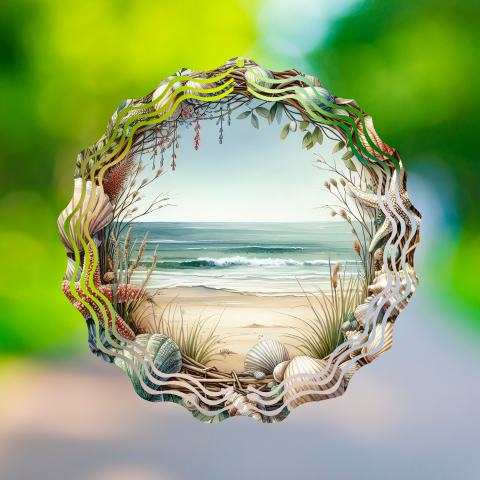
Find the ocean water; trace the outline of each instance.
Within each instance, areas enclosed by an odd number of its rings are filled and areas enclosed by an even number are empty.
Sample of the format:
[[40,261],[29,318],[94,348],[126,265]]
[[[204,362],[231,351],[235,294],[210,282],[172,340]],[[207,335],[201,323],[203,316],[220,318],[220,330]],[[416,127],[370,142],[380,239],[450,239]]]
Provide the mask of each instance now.
[[[158,256],[157,264],[146,286],[150,288],[200,287],[260,295],[303,295],[302,289],[315,292],[315,284],[325,289],[330,287],[329,272],[336,262],[342,261],[342,270],[348,275],[361,269],[361,263],[353,248],[353,235],[347,222],[327,221],[323,222],[291,223],[163,222],[137,222],[133,224],[132,239],[136,239],[135,253],[148,231],[148,241],[142,257],[142,263],[147,266],[151,265],[155,249]],[[145,270],[138,270],[134,278],[138,282],[144,274]]]

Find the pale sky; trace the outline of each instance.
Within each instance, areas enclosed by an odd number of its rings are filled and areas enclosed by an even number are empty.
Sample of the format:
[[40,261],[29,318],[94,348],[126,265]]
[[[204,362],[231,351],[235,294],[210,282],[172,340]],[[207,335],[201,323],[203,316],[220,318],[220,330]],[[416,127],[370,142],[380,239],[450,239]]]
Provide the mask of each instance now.
[[[188,131],[185,126],[180,127],[180,147],[177,151],[176,171],[171,171],[171,150],[164,153],[164,168],[166,173],[143,191],[148,194],[138,205],[140,209],[146,208],[158,193],[167,191],[174,194],[173,206],[169,206],[139,219],[143,221],[242,222],[280,222],[332,220],[327,210],[315,208],[332,201],[332,196],[324,192],[324,183],[331,175],[314,167],[317,157],[314,153],[320,153],[328,162],[334,157],[331,153],[337,141],[331,141],[325,138],[321,146],[317,144],[310,150],[302,149],[301,144],[305,132],[290,132],[285,140],[281,140],[280,133],[288,119],[284,115],[279,126],[275,120],[269,127],[266,119],[259,116],[260,129],[253,128],[250,117],[242,120],[235,119],[243,109],[233,112],[230,128],[224,121],[223,144],[219,144],[219,126],[215,125],[216,120],[201,121],[199,151],[194,150],[194,131],[192,125]],[[340,159],[345,150],[335,153],[337,164],[344,164]],[[153,174],[150,161],[142,174]]]

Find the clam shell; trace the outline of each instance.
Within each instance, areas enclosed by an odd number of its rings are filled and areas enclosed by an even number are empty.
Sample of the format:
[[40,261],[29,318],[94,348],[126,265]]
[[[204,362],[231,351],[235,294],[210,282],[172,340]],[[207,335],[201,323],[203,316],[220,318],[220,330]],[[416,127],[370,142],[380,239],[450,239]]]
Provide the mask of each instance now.
[[[405,307],[406,307],[413,293],[418,286],[419,282],[413,267],[406,263],[407,275],[410,281],[410,291],[406,299],[400,300],[407,288],[407,279],[403,270],[398,272],[401,284],[398,293],[388,298],[382,308],[385,312],[390,306],[395,305],[388,319],[394,321]],[[382,271],[378,272],[373,284],[368,287],[369,292],[374,296],[378,295],[380,293],[387,287],[388,280],[384,265]],[[395,275],[391,271],[392,281],[392,285],[389,291],[393,291],[396,284],[396,280]],[[388,293],[380,297],[380,301],[389,296],[389,293]]]
[[275,380],[277,383],[281,383],[283,381],[285,369],[286,369],[289,363],[289,360],[288,360],[281,363],[276,366],[273,372],[273,376]]
[[[262,93],[266,93],[259,90],[255,85],[261,86],[261,87],[270,89],[273,85],[273,83],[262,80],[258,78],[253,74],[247,71],[245,75],[247,86],[248,87],[255,91],[259,91]],[[258,66],[251,67],[252,71],[261,76],[273,79],[275,78],[272,72],[261,67],[257,65]]]
[[[298,92],[296,93],[306,100],[307,105],[315,114],[316,110],[312,103],[316,105],[322,109],[330,112],[330,107],[323,103],[316,95],[314,91],[311,87],[307,87],[304,89],[307,93],[307,96],[302,92]],[[335,97],[323,87],[315,87],[316,92],[323,98],[331,103],[334,103]]]
[[[358,362],[354,362],[353,364],[348,367],[345,371],[343,375],[344,382],[344,386],[345,390],[346,390],[349,383],[355,372],[361,368],[361,366]],[[339,366],[340,369],[343,370],[347,364],[347,362]]]
[[[217,86],[215,83],[201,83],[193,81],[188,81],[185,86],[200,89],[211,89]],[[219,94],[217,93],[204,93],[193,90],[187,90],[183,93],[190,94],[202,97],[209,97],[214,96]],[[198,105],[204,103],[206,100],[201,100],[194,98],[188,98],[186,101],[190,103]]]
[[365,356],[364,358],[367,363],[370,363],[376,358],[391,348],[393,341],[393,322],[387,322],[385,326],[384,338],[382,343],[382,324],[377,324],[375,331],[375,337],[372,343],[362,349],[362,353],[367,353],[373,351],[377,347],[383,343],[383,345],[379,351],[370,355]]
[[[75,231],[75,224],[82,214],[84,214],[93,195],[95,195],[92,208],[88,212],[81,220],[79,231],[82,232],[82,239],[86,239],[84,232],[86,220],[96,208],[99,200],[100,192],[100,186],[93,187],[91,181],[86,181],[86,194],[83,203],[75,214],[71,218],[69,226],[69,232],[80,253],[84,250],[81,240]],[[71,243],[64,230],[65,223],[68,217],[76,207],[80,200],[82,192],[82,178],[76,178],[74,186],[74,193],[71,201],[67,207],[63,210],[58,218],[57,223],[62,241],[68,253],[72,253],[74,251]],[[113,207],[109,200],[108,195],[104,194],[102,204],[99,211],[94,218],[91,219],[88,229],[89,236],[93,236],[98,231],[110,223],[113,219]]]
[[[178,373],[182,367],[182,357],[178,345],[170,338],[162,334],[144,334],[136,336],[135,342],[145,348],[151,358],[155,367],[163,374],[168,376],[161,377],[154,373],[149,360],[138,347],[134,347],[135,351],[143,358],[151,375],[155,378],[161,381],[166,381],[170,378],[170,374]],[[116,357],[114,363],[128,373],[137,394],[148,401],[158,401],[157,396],[147,392],[143,388],[137,375],[130,365],[127,364],[123,359]],[[121,350],[118,352],[131,360],[138,369],[146,386],[154,390],[162,390],[159,384],[153,382],[148,378],[144,368],[137,357],[134,357],[128,350]]]
[[[299,374],[318,373],[324,370],[327,365],[327,362],[306,356],[296,356],[289,364],[284,373],[284,380],[286,380],[284,401],[287,405],[288,410],[291,411],[298,406],[307,402],[318,401],[341,396],[344,391],[344,380],[339,381],[340,373],[337,368],[330,382],[320,385],[314,384],[300,385],[289,390],[288,389],[298,383],[303,381],[314,382],[319,382],[328,377],[333,371],[334,365],[331,364],[329,370],[321,378],[301,377],[292,380],[288,380],[289,377]],[[308,391],[316,391],[320,393],[312,393],[305,394],[289,402],[289,399],[299,392],[305,392]],[[336,385],[336,390],[332,393],[325,395],[319,392],[328,390]]]
[[250,349],[246,356],[244,363],[244,373],[253,373],[257,371],[263,372],[268,375],[272,373],[277,365],[290,359],[288,352],[285,346],[277,341],[269,339],[259,342]]
[[[71,281],[75,268],[75,261],[72,259],[68,257],[67,260],[67,269],[65,274],[63,278],[64,281]],[[76,276],[74,281],[77,282],[79,281],[83,272],[83,270],[81,266],[80,265]]]
[[[161,110],[158,115],[163,116],[169,113],[171,114],[162,121],[167,122],[172,122],[176,120],[179,116],[182,110],[182,102],[179,103],[175,109],[174,107],[175,103],[178,99],[177,95],[173,92],[183,85],[179,81],[172,86],[168,90],[165,96],[159,102],[154,105],[154,110]],[[165,90],[167,88],[171,78],[163,80],[154,92],[152,97],[152,101],[158,99]],[[171,100],[172,99],[170,104],[165,110],[164,106]]]

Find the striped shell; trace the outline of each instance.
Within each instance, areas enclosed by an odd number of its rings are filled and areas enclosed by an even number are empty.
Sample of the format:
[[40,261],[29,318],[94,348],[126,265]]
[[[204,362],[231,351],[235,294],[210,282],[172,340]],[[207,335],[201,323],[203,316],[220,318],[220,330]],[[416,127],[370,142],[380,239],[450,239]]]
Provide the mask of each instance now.
[[[162,377],[154,373],[149,360],[137,346],[133,348],[145,362],[152,377],[161,381],[166,381],[170,378],[170,374],[174,374],[180,372],[182,365],[182,357],[178,346],[172,339],[162,334],[142,334],[135,337],[135,342],[144,348],[150,356],[156,369],[166,376]],[[119,357],[116,357],[114,363],[127,372],[138,395],[149,401],[163,401],[162,395],[154,395],[144,390],[138,377],[132,367]],[[144,368],[139,359],[126,350],[119,350],[118,352],[131,360],[141,373],[141,377],[146,386],[154,390],[162,390],[160,385],[151,381],[147,376]]]
[[[288,410],[291,411],[298,406],[305,403],[333,398],[341,396],[344,391],[344,380],[339,381],[340,375],[338,368],[329,382],[318,385],[314,383],[295,387],[295,384],[303,381],[314,382],[321,382],[329,376],[333,372],[334,365],[331,364],[329,370],[323,376],[318,378],[308,377],[300,377],[292,380],[288,380],[289,377],[299,374],[318,373],[324,370],[327,365],[327,362],[306,356],[296,356],[289,364],[285,371],[284,380],[286,380],[284,402],[287,406]],[[310,393],[302,395],[289,402],[289,399],[299,392],[314,391],[320,392],[331,389],[333,386],[337,389],[326,395],[319,393]]]
[[[381,151],[386,153],[393,156],[394,149],[383,142],[378,135],[375,130],[373,125],[373,121],[371,116],[365,115],[364,118],[366,129],[372,143],[378,147]],[[372,148],[368,142],[365,135],[364,128],[359,117],[356,120],[356,124],[358,132],[358,137],[361,143],[370,154],[375,157],[381,159],[386,159],[387,157],[379,153]],[[358,143],[356,136],[355,138],[355,142]]]
[[244,363],[244,372],[252,374],[257,371],[263,372],[268,375],[272,373],[277,365],[290,359],[288,352],[285,346],[277,341],[269,339],[258,343],[251,348],[247,354]]
[[[64,281],[71,281],[75,268],[75,262],[72,258],[67,258],[67,269],[65,274],[63,278]],[[75,277],[75,282],[79,281],[83,272],[83,270],[81,266],[79,266],[79,268]]]
[[[69,232],[80,252],[84,250],[81,240],[75,231],[75,222],[85,213],[92,196],[95,195],[92,206],[86,215],[82,218],[79,229],[82,235],[84,242],[86,238],[84,232],[86,220],[90,217],[92,212],[96,209],[99,200],[100,192],[100,187],[96,185],[93,193],[92,181],[86,181],[86,195],[83,203],[70,220],[69,228]],[[80,200],[82,192],[82,178],[75,179],[74,193],[71,201],[67,207],[63,210],[58,218],[57,222],[62,242],[69,254],[73,252],[73,246],[65,232],[64,228],[67,217],[71,214],[78,204]],[[109,200],[108,195],[104,194],[102,204],[99,211],[94,218],[91,219],[88,229],[89,236],[93,236],[98,231],[110,223],[113,219],[113,207]]]
[[[185,86],[198,89],[212,89],[218,86],[214,83],[201,83],[193,81],[188,81]],[[190,94],[202,97],[209,97],[213,96],[218,95],[218,92],[214,93],[204,93],[193,90],[186,90],[184,94]],[[203,103],[206,101],[194,98],[188,98],[186,101],[190,103],[198,105]]]
[[[171,86],[168,90],[166,94],[159,102],[154,105],[154,110],[159,111],[158,115],[161,117],[168,114],[170,115],[162,121],[169,122],[173,122],[178,118],[182,111],[182,102],[178,103],[177,107],[173,107],[177,101],[179,96],[173,93],[180,87],[182,83],[178,82]],[[162,81],[153,94],[152,100],[155,100],[162,95],[162,94],[166,89],[171,79],[169,78]],[[165,105],[168,103],[170,104],[165,108]]]
[[[308,107],[315,113],[317,111],[312,103],[324,110],[330,111],[330,107],[329,107],[320,99],[316,95],[314,90],[310,87],[306,87],[304,90],[307,92],[307,96],[302,92],[297,92],[306,102]],[[335,99],[332,94],[328,92],[325,88],[321,87],[315,87],[316,92],[325,100],[333,104]]]
[[[261,87],[270,89],[273,85],[273,83],[262,80],[258,78],[253,74],[247,71],[245,75],[247,86],[248,87],[255,91],[259,91],[262,93],[266,93],[259,90],[255,85],[257,85]],[[275,78],[272,72],[263,68],[259,66],[255,66],[250,69],[258,75],[271,79]]]
[[375,332],[375,337],[370,345],[367,346],[362,349],[362,353],[366,353],[371,352],[380,345],[383,345],[379,351],[366,356],[364,358],[367,363],[371,363],[372,361],[383,353],[391,348],[393,341],[393,322],[387,322],[385,326],[384,338],[382,340],[382,324],[377,324]]
[[[349,383],[355,372],[359,370],[362,366],[357,362],[355,362],[349,366],[345,371],[343,375],[344,382],[344,386],[345,390],[346,390]],[[343,370],[347,364],[349,362],[346,362],[338,367],[342,370]]]
[[[400,291],[391,297],[388,292],[380,297],[380,301],[389,296],[382,308],[385,311],[391,306],[396,303],[388,319],[394,321],[400,313],[407,305],[413,293],[418,286],[419,282],[413,267],[406,263],[407,274],[410,282],[410,290],[408,296],[404,299],[400,301],[406,290],[407,286],[407,279],[403,270],[398,272],[401,284],[399,290]],[[384,266],[381,271],[377,273],[372,285],[368,286],[368,290],[371,295],[375,296],[382,292],[386,288],[388,281],[387,273]],[[396,283],[396,279],[394,273],[390,272],[392,279],[392,286],[390,287],[390,291],[394,290]]]
[[318,78],[313,76],[307,75],[304,76],[311,82],[313,86],[318,87],[322,87],[322,86]]
[[[361,349],[358,347],[369,341],[368,340],[368,335],[364,335],[366,336],[361,340],[353,343],[349,345],[350,353],[350,358],[353,358],[361,353]],[[363,335],[364,331],[348,331],[344,333],[345,341],[355,340]]]
[[281,383],[283,381],[285,369],[286,369],[289,363],[289,360],[281,363],[276,366],[273,372],[273,376],[275,380],[277,383]]
[[[370,304],[374,297],[370,296],[365,299],[363,303],[356,308],[354,312],[355,317],[360,325],[363,326],[366,324],[366,316],[368,308],[369,308]],[[373,321],[376,311],[378,307],[372,305],[369,315],[369,322],[370,328],[373,328]],[[383,319],[384,315],[384,310],[380,309],[377,314],[376,321],[377,323],[381,323]]]

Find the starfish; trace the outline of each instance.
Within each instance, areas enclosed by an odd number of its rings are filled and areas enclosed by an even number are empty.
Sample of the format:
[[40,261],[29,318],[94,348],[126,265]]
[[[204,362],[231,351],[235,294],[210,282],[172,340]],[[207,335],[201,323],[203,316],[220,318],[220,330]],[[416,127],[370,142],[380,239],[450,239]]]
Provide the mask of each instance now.
[[[118,303],[123,303],[136,298],[141,290],[139,286],[128,284],[122,284],[117,287],[116,295]],[[65,280],[61,283],[63,292],[72,304],[84,317],[87,321],[92,316],[86,306],[72,295],[70,288],[70,281]],[[79,281],[74,283],[76,294],[95,311],[101,325],[105,328],[105,322],[104,317],[97,303],[87,296],[82,289]],[[92,278],[95,288],[107,298],[112,304],[113,298],[113,285],[102,285],[100,279],[100,273],[98,263]],[[118,333],[125,338],[130,339],[135,338],[135,335],[131,329],[119,315],[115,311],[115,324]],[[109,309],[105,301],[86,284],[86,288],[89,294],[99,301],[105,310],[108,321],[108,326],[111,331],[112,325],[112,317]],[[89,266],[85,278],[88,279],[92,271],[93,261],[93,250],[90,244],[88,249],[89,259]],[[86,257],[85,255],[84,266],[85,270]]]
[[[388,193],[392,205],[395,212],[394,214],[387,203],[386,195],[382,195],[382,203],[386,211],[394,218],[398,214],[405,222],[408,227],[413,227],[409,217],[401,208],[397,200],[395,193],[395,189],[396,169],[392,176]],[[400,162],[400,172],[398,186],[400,200],[402,205],[414,219],[418,230],[419,229],[421,220],[412,210],[412,205],[404,185],[404,180],[405,172],[402,164]],[[349,187],[356,198],[363,204],[369,207],[380,209],[380,204],[377,195],[364,192],[350,182]],[[391,221],[386,217],[384,221],[380,226],[370,244],[369,251],[372,252],[379,241],[387,235],[393,230]]]

